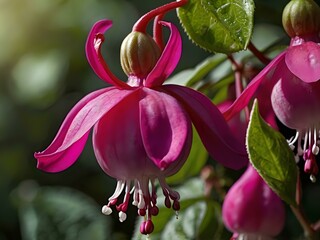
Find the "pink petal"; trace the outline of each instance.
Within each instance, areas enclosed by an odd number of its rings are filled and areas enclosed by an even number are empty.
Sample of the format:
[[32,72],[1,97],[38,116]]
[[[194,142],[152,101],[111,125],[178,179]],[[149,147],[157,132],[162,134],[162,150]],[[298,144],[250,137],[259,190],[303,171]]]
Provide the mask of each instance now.
[[38,161],[37,166],[38,169],[41,169],[47,172],[59,172],[64,170],[71,166],[76,160],[80,155],[86,143],[87,139],[89,135],[89,130],[88,132],[84,134],[81,138],[68,148],[66,150],[57,152],[52,154],[44,154],[44,152],[34,154],[35,158],[37,158]]
[[285,210],[284,205],[281,200],[268,186],[252,166],[250,164],[249,166],[242,176],[238,180],[230,189],[225,197],[222,208],[222,218],[225,225],[231,231],[236,232],[268,236],[276,236],[282,231],[285,221]]
[[216,160],[225,166],[235,169],[239,169],[247,165],[248,161],[244,143],[238,142],[231,132],[226,122],[218,108],[204,95],[194,90],[185,87],[174,85],[166,85],[162,88],[171,93],[171,95],[176,96],[183,104],[191,117],[192,121],[196,128],[203,143],[210,154]]
[[250,83],[244,90],[242,93],[227,110],[222,113],[227,121],[231,119],[234,115],[240,112],[243,108],[247,106],[254,95],[259,88],[260,84],[264,82],[268,73],[271,72],[272,69],[277,66],[277,64],[284,59],[286,53],[285,51],[280,54],[267,65]]
[[103,34],[112,26],[112,21],[108,20],[101,20],[96,22],[92,28],[88,36],[86,43],[86,55],[89,63],[94,71],[100,78],[108,83],[121,88],[129,88],[129,86],[125,83],[120,80],[115,76],[112,73],[109,69],[103,58],[101,54],[101,47],[104,40]]
[[293,46],[289,47],[286,54],[285,59],[287,66],[291,72],[303,81],[307,83],[315,82],[320,79],[320,46],[313,42],[307,42],[300,45]]
[[156,91],[151,89],[144,88],[142,94],[139,104],[140,108],[140,121],[142,137],[146,152],[151,160],[161,169],[165,169],[174,162],[184,161],[189,153],[192,139],[192,133],[191,122],[185,111],[175,98],[165,93]]
[[171,32],[169,39],[161,56],[156,65],[146,78],[146,86],[148,87],[159,86],[163,84],[163,83],[173,71],[178,63],[180,59],[182,48],[182,42],[181,37],[177,28],[173,24],[166,22],[158,22],[169,28]]
[[58,172],[66,169],[74,163],[82,151],[86,141],[88,132],[95,123],[107,112],[133,91],[126,90],[119,90],[113,87],[111,88],[102,89],[89,94],[74,106],[65,119],[55,138],[48,148],[42,152],[35,153],[35,157],[38,161],[38,168],[48,172]]
[[139,95],[140,89],[126,98],[100,119],[94,128],[93,135],[93,147],[98,162],[101,167],[107,174],[116,178],[127,179],[134,179],[139,178],[147,172],[152,172],[154,168],[158,170],[148,158],[144,148],[141,136],[139,110]]

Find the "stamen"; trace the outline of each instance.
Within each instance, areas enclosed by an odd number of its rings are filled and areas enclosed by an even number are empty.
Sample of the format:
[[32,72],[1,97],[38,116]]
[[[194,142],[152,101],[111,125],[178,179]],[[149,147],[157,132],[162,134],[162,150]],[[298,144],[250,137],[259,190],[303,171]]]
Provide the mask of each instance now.
[[317,132],[318,132],[316,127],[315,126],[313,135],[314,137],[314,145],[312,147],[312,152],[314,155],[318,155],[319,153],[319,147],[317,145],[317,140],[318,136]]
[[299,136],[299,131],[297,131],[295,137],[291,137],[290,140],[287,141],[290,147],[293,146],[293,143],[294,145],[297,140],[298,140]]
[[311,146],[312,142],[312,131],[313,130],[309,129],[308,134],[309,134],[308,138],[309,146]]
[[301,141],[302,139],[301,134],[298,139],[297,147],[298,145],[297,154],[300,156],[302,156],[304,151],[303,150],[301,146],[302,146]]
[[114,193],[108,200],[110,201],[119,197],[119,196],[122,192],[125,186],[125,181],[123,180],[118,180],[117,183],[116,188]]
[[319,148],[315,143],[312,147],[312,152],[314,155],[318,155],[319,151]]
[[307,148],[308,136],[308,131],[306,131],[305,134],[304,139],[303,152],[305,152]]
[[136,206],[140,209],[146,208],[145,207],[145,203],[143,193],[141,189],[140,188],[138,194],[139,192],[139,199],[138,206]]
[[132,205],[137,206],[138,206],[139,200],[139,192],[140,188],[137,180],[136,179],[134,185],[133,200]]

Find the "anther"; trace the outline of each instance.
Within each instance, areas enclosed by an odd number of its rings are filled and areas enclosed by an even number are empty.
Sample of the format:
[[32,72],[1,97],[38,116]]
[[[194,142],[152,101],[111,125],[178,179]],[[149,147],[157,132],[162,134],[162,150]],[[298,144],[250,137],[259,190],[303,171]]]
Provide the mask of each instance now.
[[180,210],[180,205],[179,201],[176,200],[174,201],[172,206],[173,210],[178,211]]
[[311,182],[314,183],[316,182],[316,177],[315,176],[311,174],[310,177]]
[[102,213],[105,215],[110,215],[112,212],[112,210],[109,206],[105,205],[102,207]]
[[146,214],[146,209],[138,209],[138,215],[141,216],[145,216]]
[[125,221],[127,217],[126,213],[125,213],[121,211],[119,213],[119,220],[120,222],[124,222]]
[[314,155],[318,155],[319,151],[319,148],[315,143],[312,147],[312,152]]
[[159,212],[159,208],[157,206],[153,206],[152,208],[151,206],[150,212],[152,216],[157,216]]
[[169,196],[166,196],[165,199],[165,205],[167,208],[171,208],[171,202]]

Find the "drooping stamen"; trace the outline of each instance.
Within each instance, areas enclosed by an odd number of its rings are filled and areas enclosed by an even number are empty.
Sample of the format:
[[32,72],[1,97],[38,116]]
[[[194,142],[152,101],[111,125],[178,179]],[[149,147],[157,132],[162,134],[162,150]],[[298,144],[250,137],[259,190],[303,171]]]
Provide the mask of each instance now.
[[182,6],[188,2],[188,0],[180,0],[178,1],[172,2],[164,5],[152,10],[144,15],[137,21],[133,27],[132,31],[145,32],[146,32],[146,28],[148,24],[151,20],[152,19],[159,15],[165,14],[167,12],[171,10]]
[[138,193],[139,189],[138,182],[135,180],[133,191],[133,200],[132,205],[137,206],[138,206],[139,200],[139,195]]
[[314,134],[313,132],[314,140],[313,138],[314,143],[312,147],[312,152],[314,155],[318,155],[319,153],[319,147],[317,145],[318,134],[317,131],[318,133],[316,126],[314,129]]
[[295,137],[289,138],[291,139],[287,141],[289,146],[293,151],[294,149],[294,145],[298,139],[299,137],[299,131],[297,131]]
[[126,182],[126,187],[124,199],[123,203],[122,203],[116,207],[117,211],[119,211],[126,212],[129,204],[130,196],[130,188],[131,182],[132,181],[128,180]]

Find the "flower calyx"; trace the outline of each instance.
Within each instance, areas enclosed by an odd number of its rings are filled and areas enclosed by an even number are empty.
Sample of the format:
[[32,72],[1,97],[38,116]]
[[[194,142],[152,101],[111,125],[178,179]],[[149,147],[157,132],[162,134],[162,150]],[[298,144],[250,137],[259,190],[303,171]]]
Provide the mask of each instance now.
[[[175,9],[182,6],[187,3],[187,0],[179,0],[159,7],[147,13],[140,18],[133,27],[131,32],[123,41],[121,46],[120,53],[121,65],[123,70],[127,75],[130,78],[142,80],[146,79],[148,75],[153,69],[156,65],[163,51],[164,46],[162,36],[162,31],[161,20],[168,11]],[[147,26],[153,18],[154,20],[154,32],[152,37],[146,33]],[[137,81],[141,84],[143,84],[143,81]]]
[[315,34],[319,33],[320,29],[320,7],[312,0],[291,0],[286,6],[283,11],[282,20],[283,26],[285,30],[290,37],[301,36],[306,36]]

